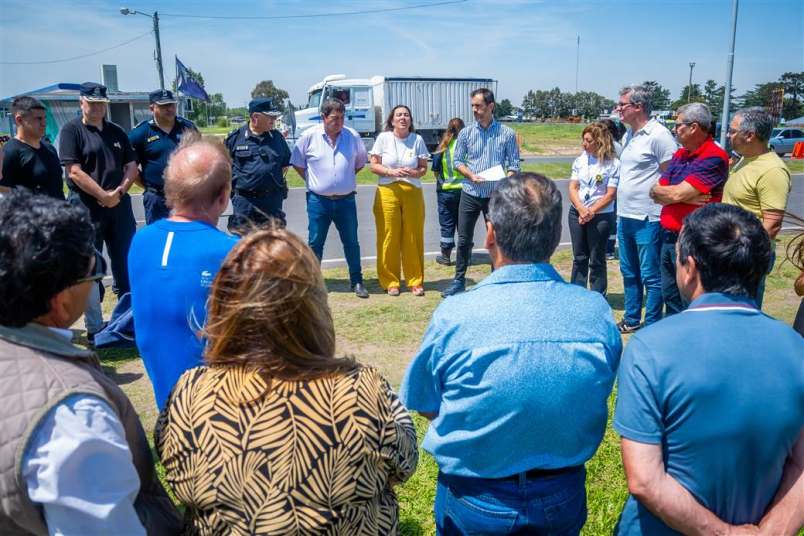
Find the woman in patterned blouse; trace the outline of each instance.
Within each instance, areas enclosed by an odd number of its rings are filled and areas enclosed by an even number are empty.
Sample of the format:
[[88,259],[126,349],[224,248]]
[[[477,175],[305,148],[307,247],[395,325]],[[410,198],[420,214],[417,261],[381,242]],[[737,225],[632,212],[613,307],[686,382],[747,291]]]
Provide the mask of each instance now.
[[409,478],[417,464],[416,432],[410,417],[387,382],[375,369],[358,365],[352,357],[335,358],[335,333],[319,264],[308,246],[287,230],[269,229],[247,235],[228,254],[214,282],[208,306],[206,365],[188,370],[177,383],[156,428],[156,444],[169,484],[185,507],[189,532],[203,534],[317,534],[382,535],[398,533],[398,504],[392,486]]

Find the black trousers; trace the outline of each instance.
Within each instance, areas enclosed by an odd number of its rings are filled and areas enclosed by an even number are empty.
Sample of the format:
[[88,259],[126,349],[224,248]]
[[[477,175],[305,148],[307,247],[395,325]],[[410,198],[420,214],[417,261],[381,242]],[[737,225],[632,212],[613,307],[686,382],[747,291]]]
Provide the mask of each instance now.
[[595,215],[592,220],[583,225],[578,222],[579,213],[572,205],[568,212],[568,222],[572,245],[573,255],[573,262],[571,276],[571,283],[593,290],[605,295],[607,291],[607,281],[606,248],[611,228],[614,224],[615,214],[612,212]]
[[164,195],[150,189],[146,189],[142,196],[146,224],[149,225],[154,222],[169,217],[170,211],[166,204],[166,201]]
[[[130,245],[136,230],[136,225],[132,210],[131,199],[127,193],[114,208],[108,208],[97,206],[87,207],[95,228],[95,248],[101,253],[105,243],[108,256],[111,262],[111,269],[114,281],[113,290],[118,297],[130,291],[128,271],[128,254]],[[77,193],[71,192],[69,199],[71,203],[84,205]]]
[[280,227],[286,227],[286,214],[282,211],[284,197],[282,192],[278,191],[258,197],[246,197],[235,191],[231,197],[233,212],[229,218],[227,226],[229,231],[238,236],[246,234],[255,227],[263,226],[271,220],[276,220]]
[[454,237],[458,221],[459,208],[462,190],[457,189],[451,190],[437,190],[438,215],[440,230],[440,247],[443,249],[451,249],[455,247],[455,241]]
[[478,218],[482,211],[485,220],[488,216],[488,212],[489,198],[483,198],[474,196],[462,191],[461,193],[458,211],[458,243],[457,248],[455,280],[461,281],[465,281],[465,274],[470,261],[473,247],[473,241],[474,229]]

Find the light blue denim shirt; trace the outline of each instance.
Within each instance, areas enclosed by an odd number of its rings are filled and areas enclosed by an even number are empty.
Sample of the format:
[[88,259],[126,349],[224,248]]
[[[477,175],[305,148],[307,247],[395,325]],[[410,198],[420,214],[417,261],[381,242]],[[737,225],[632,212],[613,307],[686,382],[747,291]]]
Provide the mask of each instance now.
[[593,456],[603,437],[607,419],[607,405],[623,346],[608,303],[600,294],[566,283],[550,264],[520,264],[501,267],[468,292],[448,298],[436,309],[419,351],[407,369],[399,396],[408,409],[437,415],[429,427],[422,447],[434,456],[442,473],[483,478],[499,478],[536,468],[551,469],[580,465]]

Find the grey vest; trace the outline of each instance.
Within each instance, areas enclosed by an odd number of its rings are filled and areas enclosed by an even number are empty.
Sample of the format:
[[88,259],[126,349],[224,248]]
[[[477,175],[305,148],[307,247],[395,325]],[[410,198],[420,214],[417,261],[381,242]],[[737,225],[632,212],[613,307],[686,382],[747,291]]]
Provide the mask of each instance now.
[[76,347],[47,328],[36,324],[29,324],[22,328],[0,327],[0,535],[47,535],[48,531],[41,508],[30,500],[22,475],[22,458],[31,436],[42,419],[49,411],[71,395],[80,394],[96,396],[106,401],[116,412],[123,425],[133,461],[140,480],[140,490],[134,506],[148,534],[177,534],[181,528],[180,518],[155,473],[152,456],[146,437],[135,410],[128,399],[112,380],[104,374],[94,353]]

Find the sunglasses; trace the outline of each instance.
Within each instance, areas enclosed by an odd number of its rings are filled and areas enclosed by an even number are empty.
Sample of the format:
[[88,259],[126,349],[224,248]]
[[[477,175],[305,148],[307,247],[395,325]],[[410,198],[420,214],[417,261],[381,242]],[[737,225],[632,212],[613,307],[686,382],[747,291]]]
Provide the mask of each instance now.
[[92,282],[102,280],[105,275],[103,269],[104,263],[102,258],[96,249],[95,254],[95,262],[92,271],[92,273],[84,277],[77,279],[72,285],[77,285],[86,282]]

